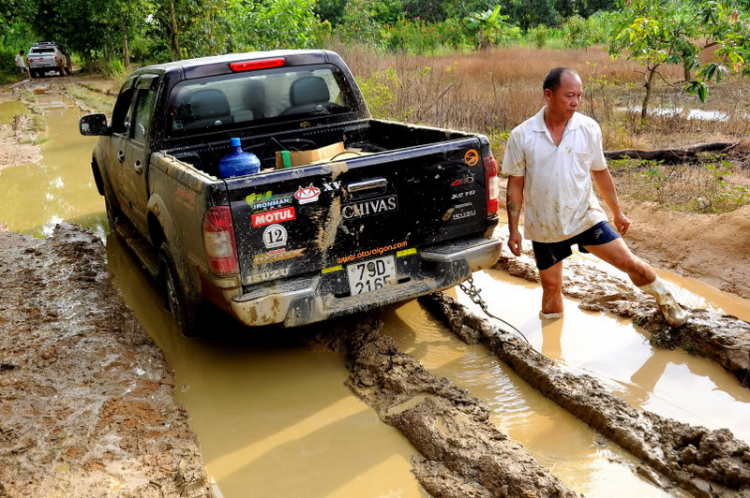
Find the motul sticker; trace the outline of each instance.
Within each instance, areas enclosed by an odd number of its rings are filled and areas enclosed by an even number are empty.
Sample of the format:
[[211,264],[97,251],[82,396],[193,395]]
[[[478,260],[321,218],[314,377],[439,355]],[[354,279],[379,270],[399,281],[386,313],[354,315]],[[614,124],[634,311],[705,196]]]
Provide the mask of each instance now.
[[296,213],[294,207],[286,207],[286,208],[254,214],[251,215],[252,226],[255,228],[296,219]]
[[321,191],[321,190],[311,184],[307,187],[299,187],[298,191],[294,194],[294,198],[298,200],[299,204],[305,204],[317,202]]

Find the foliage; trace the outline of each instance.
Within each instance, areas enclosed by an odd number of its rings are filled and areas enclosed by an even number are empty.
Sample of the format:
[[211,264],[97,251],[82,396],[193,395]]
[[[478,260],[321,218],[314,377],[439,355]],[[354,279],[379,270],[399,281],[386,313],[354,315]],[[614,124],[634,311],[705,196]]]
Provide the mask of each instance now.
[[588,18],[584,18],[578,15],[570,16],[563,25],[567,45],[574,48],[587,48],[597,44],[606,43],[611,23],[611,16],[605,13],[600,12]]
[[535,46],[539,49],[543,48],[547,43],[549,37],[549,33],[548,28],[540,24],[534,31],[534,42]]
[[475,45],[480,50],[484,50],[499,45],[503,41],[513,37],[517,38],[520,34],[520,29],[505,22],[510,16],[500,15],[501,6],[497,5],[494,10],[488,10],[484,12],[475,12],[468,15],[465,19],[466,26],[468,30],[475,38]]
[[559,16],[555,7],[554,0],[508,0],[505,9],[508,14],[508,18],[512,24],[519,26],[522,30],[527,31],[532,27],[540,24],[550,26],[557,26]]
[[[680,64],[684,67],[686,90],[692,94],[697,94],[703,102],[708,96],[708,82],[712,79],[718,82],[724,74],[731,72],[750,73],[746,63],[750,50],[750,28],[742,15],[729,4],[729,0],[700,0],[696,3],[688,3],[675,0],[627,0],[620,13],[616,15],[610,45],[610,52],[614,57],[626,53],[629,58],[639,61],[645,68],[644,80],[645,94],[641,112],[642,118],[646,118],[649,100],[656,75],[662,76],[658,69],[665,64]],[[702,64],[698,56],[705,52],[711,59],[710,63]],[[691,79],[691,70],[697,70],[696,79]]]

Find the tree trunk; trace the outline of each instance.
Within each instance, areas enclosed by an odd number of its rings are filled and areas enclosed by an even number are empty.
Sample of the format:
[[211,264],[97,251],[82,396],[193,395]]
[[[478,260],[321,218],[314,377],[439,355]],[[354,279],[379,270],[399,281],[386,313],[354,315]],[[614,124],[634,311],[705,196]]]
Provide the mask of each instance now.
[[179,59],[181,54],[179,43],[179,32],[175,12],[175,0],[170,0],[169,3],[170,27],[170,47],[174,55]]
[[650,69],[647,65],[646,70],[645,82],[644,86],[646,90],[645,96],[642,104],[641,117],[644,121],[647,117],[648,106],[651,94],[653,79],[656,70],[658,66]]
[[684,65],[684,82],[687,83],[691,81],[691,68],[686,62]]
[[125,68],[129,69],[130,65],[129,48],[128,44],[128,40],[126,26],[123,21],[121,24],[121,30],[123,38],[123,52]]

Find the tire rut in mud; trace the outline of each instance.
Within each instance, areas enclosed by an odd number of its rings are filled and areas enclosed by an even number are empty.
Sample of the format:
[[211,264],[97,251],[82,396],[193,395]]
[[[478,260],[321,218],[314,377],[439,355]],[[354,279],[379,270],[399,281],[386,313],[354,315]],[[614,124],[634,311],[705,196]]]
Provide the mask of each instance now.
[[750,446],[734,438],[729,429],[710,430],[664,418],[651,412],[636,409],[608,390],[593,377],[569,373],[509,333],[496,329],[445,294],[440,293],[420,298],[420,302],[464,341],[470,344],[482,343],[533,387],[563,408],[599,432],[644,461],[652,468],[694,495],[702,497],[735,496],[750,497]]
[[[565,261],[564,273],[563,294],[581,300],[579,308],[591,311],[604,311],[623,317],[632,319],[651,334],[651,343],[656,346],[671,349],[679,347],[692,354],[699,355],[716,362],[737,378],[744,387],[750,387],[750,324],[731,315],[723,315],[710,310],[688,309],[689,319],[685,325],[675,329],[668,325],[657,308],[653,298],[637,290],[629,283],[580,261],[569,259]],[[494,268],[531,282],[539,282],[538,273],[532,261],[501,255]]]
[[381,333],[383,324],[370,315],[361,315],[357,324],[352,320],[341,322],[330,330],[307,340],[309,348],[331,350],[346,353],[349,377],[346,383],[353,393],[374,409],[384,422],[400,430],[423,455],[412,458],[415,475],[426,490],[436,497],[506,497],[529,496],[570,497],[579,496],[543,467],[518,444],[510,440],[490,422],[490,409],[480,401],[470,396],[466,390],[451,386],[449,379],[436,377],[423,368],[412,356],[399,352],[393,340]]
[[118,496],[160,497],[169,496],[197,497],[211,496],[197,438],[187,424],[187,412],[173,399],[174,379],[161,351],[141,328],[132,312],[123,304],[110,282],[103,244],[89,232],[68,223],[57,226],[52,237],[44,241],[8,232],[0,234],[0,379],[0,497],[72,496],[81,497]]

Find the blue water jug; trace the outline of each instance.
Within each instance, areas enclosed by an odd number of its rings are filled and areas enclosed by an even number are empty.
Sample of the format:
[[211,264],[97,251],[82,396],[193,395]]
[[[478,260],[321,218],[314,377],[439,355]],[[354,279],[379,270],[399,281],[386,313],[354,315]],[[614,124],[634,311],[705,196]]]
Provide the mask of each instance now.
[[241,143],[239,138],[231,138],[231,146],[235,148],[233,152],[223,157],[219,163],[219,173],[222,178],[226,178],[257,173],[260,168],[260,161],[255,154],[244,152],[241,148]]

